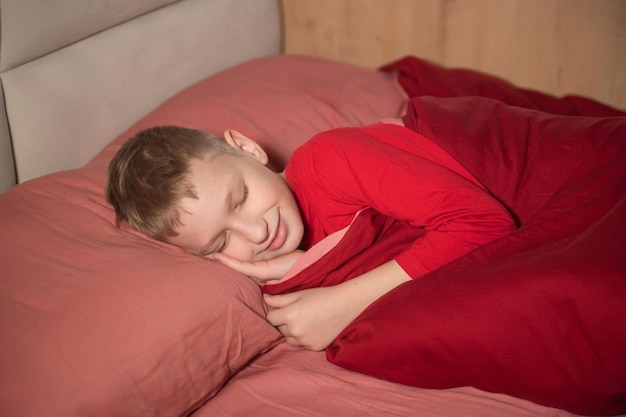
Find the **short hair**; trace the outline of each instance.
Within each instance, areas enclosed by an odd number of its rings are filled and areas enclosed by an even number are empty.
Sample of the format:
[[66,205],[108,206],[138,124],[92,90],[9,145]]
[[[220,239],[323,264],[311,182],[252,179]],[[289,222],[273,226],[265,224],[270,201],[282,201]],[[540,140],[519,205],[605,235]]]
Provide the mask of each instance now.
[[165,240],[178,234],[174,231],[180,224],[181,200],[185,198],[197,198],[197,194],[189,178],[189,168],[191,159],[210,159],[220,154],[236,154],[235,150],[220,137],[200,130],[174,126],[158,126],[142,130],[122,145],[109,164],[105,194],[107,200],[115,209],[117,226],[126,225],[137,231],[159,240]]

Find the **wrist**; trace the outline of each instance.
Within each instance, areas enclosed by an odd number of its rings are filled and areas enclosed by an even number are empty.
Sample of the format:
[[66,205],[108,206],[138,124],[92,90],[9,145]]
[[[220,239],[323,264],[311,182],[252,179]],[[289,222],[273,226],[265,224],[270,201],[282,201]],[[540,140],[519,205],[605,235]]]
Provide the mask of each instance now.
[[359,314],[372,303],[385,294],[400,285],[411,280],[410,276],[402,269],[396,261],[390,261],[362,275],[339,284],[342,293],[343,299],[348,300],[351,310]]

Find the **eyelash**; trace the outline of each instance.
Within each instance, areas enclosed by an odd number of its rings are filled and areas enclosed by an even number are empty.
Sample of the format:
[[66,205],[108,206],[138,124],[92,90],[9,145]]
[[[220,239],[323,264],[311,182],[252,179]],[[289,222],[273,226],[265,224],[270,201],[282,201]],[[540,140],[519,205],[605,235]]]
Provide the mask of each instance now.
[[244,204],[247,200],[249,191],[247,184],[244,183],[243,186],[243,193],[241,203],[238,205],[240,206]]
[[[238,204],[238,208],[242,206],[247,200],[249,191],[247,184],[243,183],[243,190],[241,202]],[[220,253],[224,251],[228,244],[229,237],[229,233],[225,233],[225,237],[223,243],[217,248],[216,253]]]
[[228,244],[229,236],[228,232],[226,232],[225,235],[224,240],[221,245],[217,248],[215,252],[218,253],[220,253],[224,251]]

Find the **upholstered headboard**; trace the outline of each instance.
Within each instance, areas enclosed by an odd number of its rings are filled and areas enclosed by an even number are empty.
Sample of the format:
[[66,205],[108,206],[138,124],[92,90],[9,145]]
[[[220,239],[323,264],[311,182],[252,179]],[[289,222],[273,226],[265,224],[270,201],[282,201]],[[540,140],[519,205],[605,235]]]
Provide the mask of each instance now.
[[[3,98],[0,111],[0,193],[16,183],[52,172],[81,166],[135,121],[174,93],[219,70],[251,58],[281,52],[280,13],[279,0],[1,0],[0,5],[0,78]],[[237,29],[246,26],[245,32]]]

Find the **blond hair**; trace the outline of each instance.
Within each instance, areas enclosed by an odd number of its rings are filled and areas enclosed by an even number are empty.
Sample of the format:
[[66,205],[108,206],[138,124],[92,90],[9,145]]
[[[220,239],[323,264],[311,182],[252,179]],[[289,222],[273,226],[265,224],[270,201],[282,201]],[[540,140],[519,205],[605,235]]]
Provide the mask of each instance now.
[[176,235],[175,228],[180,225],[180,201],[185,198],[197,198],[196,192],[188,177],[190,161],[196,159],[211,158],[219,154],[235,154],[234,149],[221,138],[201,130],[172,126],[159,126],[146,129],[138,133],[123,144],[109,164],[105,195],[108,202],[115,208],[117,226],[125,224],[136,230],[159,240],[163,240]]

